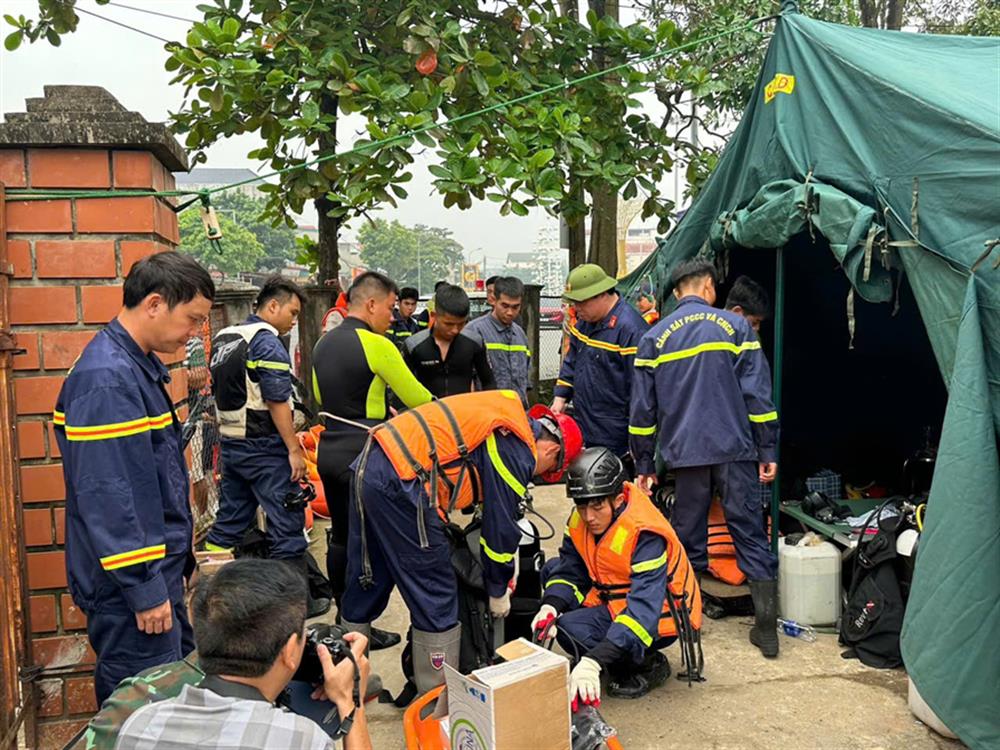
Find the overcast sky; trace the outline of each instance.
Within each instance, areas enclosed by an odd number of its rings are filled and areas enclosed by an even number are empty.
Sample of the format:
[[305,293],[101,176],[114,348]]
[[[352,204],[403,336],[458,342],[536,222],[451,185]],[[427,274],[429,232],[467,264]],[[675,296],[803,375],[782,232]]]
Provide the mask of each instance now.
[[[43,41],[30,46],[25,44],[11,54],[0,46],[0,111],[23,112],[25,99],[42,96],[44,84],[99,85],[111,92],[127,109],[141,113],[148,121],[163,121],[182,104],[182,88],[168,85],[171,75],[164,70],[165,53],[162,42],[83,13],[76,33],[65,35],[58,49]],[[526,217],[501,216],[492,202],[474,203],[470,210],[444,209],[441,197],[434,192],[424,163],[416,163],[413,181],[406,186],[410,196],[395,210],[390,205],[376,215],[411,225],[420,223],[448,228],[476,261],[483,252],[493,261],[503,261],[508,253],[530,251],[539,228],[557,221],[539,210]],[[78,0],[78,7],[168,39],[183,39],[188,23],[114,6],[99,6],[92,0]],[[258,147],[259,140],[252,135],[222,140],[208,150],[208,168],[248,168],[258,172],[268,171],[265,165],[245,158],[248,151]],[[125,0],[122,4],[193,19],[201,18],[195,6],[204,0]],[[3,0],[4,14],[37,16],[36,0]],[[673,195],[673,178],[664,182],[668,198]],[[1,37],[9,34],[9,26],[0,19]],[[315,213],[303,217],[303,222],[315,223]]]

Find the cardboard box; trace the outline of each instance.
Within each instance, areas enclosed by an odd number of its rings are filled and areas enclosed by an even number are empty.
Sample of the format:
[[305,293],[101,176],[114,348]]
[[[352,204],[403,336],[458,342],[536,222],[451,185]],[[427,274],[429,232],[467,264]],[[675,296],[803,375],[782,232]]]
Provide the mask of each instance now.
[[506,662],[476,670],[466,677],[446,664],[445,671],[448,695],[448,718],[451,750],[570,750],[569,661],[565,657],[537,646],[522,638],[502,646],[496,651]]
[[214,574],[223,565],[234,560],[232,552],[228,551],[224,552],[214,551],[195,551],[196,565],[198,576],[208,576]]

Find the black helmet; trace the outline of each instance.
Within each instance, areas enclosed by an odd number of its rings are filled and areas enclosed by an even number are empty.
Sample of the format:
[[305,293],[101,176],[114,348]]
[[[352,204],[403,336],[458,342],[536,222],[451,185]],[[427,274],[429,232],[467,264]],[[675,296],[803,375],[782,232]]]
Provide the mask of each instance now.
[[584,450],[568,467],[566,483],[568,497],[577,503],[593,499],[601,498],[620,493],[627,478],[624,466],[619,458],[607,448],[595,447]]

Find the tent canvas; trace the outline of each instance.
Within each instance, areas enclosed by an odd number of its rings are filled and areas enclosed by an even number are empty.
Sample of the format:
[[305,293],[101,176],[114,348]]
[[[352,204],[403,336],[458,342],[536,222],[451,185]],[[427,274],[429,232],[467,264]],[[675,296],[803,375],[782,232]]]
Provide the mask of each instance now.
[[803,250],[803,233],[822,234],[858,296],[873,303],[893,298],[892,269],[902,270],[913,293],[948,394],[938,456],[902,637],[905,666],[929,706],[970,748],[1000,748],[1000,527],[1000,268],[996,268],[1000,241],[1000,39],[916,34],[847,27],[808,19],[788,5],[778,22],[752,97],[717,167],[683,219],[652,256],[622,282],[624,291],[650,283],[666,296],[673,266],[699,254],[722,259],[733,253]]

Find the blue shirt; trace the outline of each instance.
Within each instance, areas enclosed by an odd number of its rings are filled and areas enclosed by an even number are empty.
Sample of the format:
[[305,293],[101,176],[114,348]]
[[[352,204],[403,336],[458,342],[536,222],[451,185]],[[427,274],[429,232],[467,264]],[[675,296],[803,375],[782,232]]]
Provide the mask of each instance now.
[[[293,390],[291,376],[291,361],[288,353],[278,336],[267,330],[262,330],[256,334],[249,344],[248,359],[257,362],[256,372],[259,378],[262,398],[266,401],[275,402],[284,402],[292,397]],[[244,323],[249,324],[267,322],[252,313]]]
[[171,379],[156,354],[145,354],[118,321],[114,320],[87,345],[61,388],[54,414],[57,441],[62,454],[66,493],[66,561],[69,585],[74,601],[86,612],[92,612],[102,602],[121,596],[133,611],[144,611],[169,600],[180,601],[184,593],[182,580],[166,580],[161,571],[166,556],[190,555],[193,523],[189,502],[188,476],[181,445],[181,427],[164,386]]
[[641,315],[620,295],[618,301],[604,319],[597,323],[580,322],[575,326],[569,325],[570,346],[562,365],[554,390],[554,396],[573,400],[574,416],[580,426],[586,445],[607,447],[620,456],[628,451],[629,404],[633,378],[633,365],[639,341],[648,328]]
[[635,362],[636,378],[632,392],[630,426],[630,445],[638,473],[654,474],[656,444],[668,468],[711,465],[739,461],[775,462],[778,433],[778,416],[771,398],[771,379],[769,367],[758,340],[749,323],[739,314],[713,308],[697,296],[682,297],[676,309],[642,337]]

